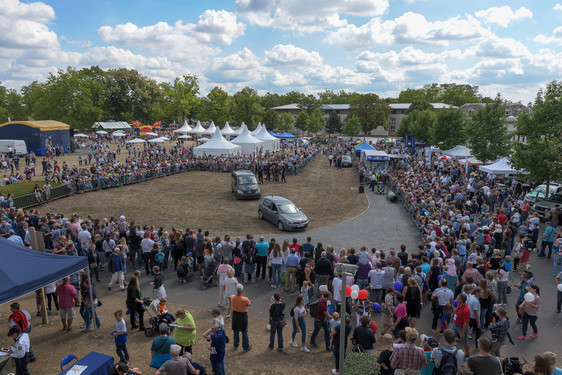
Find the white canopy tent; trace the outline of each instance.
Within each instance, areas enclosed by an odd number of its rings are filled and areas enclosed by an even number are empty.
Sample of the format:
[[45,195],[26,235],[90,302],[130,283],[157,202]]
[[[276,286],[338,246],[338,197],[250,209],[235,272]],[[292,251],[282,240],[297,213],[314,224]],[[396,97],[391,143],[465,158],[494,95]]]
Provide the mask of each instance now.
[[241,134],[231,141],[232,143],[241,146],[243,155],[250,155],[259,152],[259,149],[263,146],[263,142],[251,135],[248,129],[244,123],[241,127],[242,129]]
[[265,124],[264,124],[256,135],[255,137],[263,142],[263,150],[266,151],[278,151],[280,148],[280,139],[277,138],[271,135],[267,130]]
[[140,143],[145,143],[145,140],[144,139],[136,138],[131,140],[130,140],[125,143],[135,144]]
[[95,122],[92,127],[94,129],[100,129],[113,130],[122,129],[120,130],[127,129],[131,129],[131,127],[127,122],[121,121],[109,121],[107,122]]
[[465,146],[459,145],[460,146],[456,146],[453,148],[442,152],[443,154],[448,155],[454,158],[459,159],[459,158],[463,159],[473,157],[469,148]]
[[205,130],[201,125],[199,121],[198,121],[195,127],[187,132],[189,134],[196,134],[201,135],[199,134],[204,134]]
[[111,134],[113,135],[111,136],[116,137],[123,137],[127,135],[121,132],[117,131]]
[[261,130],[262,126],[261,122],[259,122],[258,125],[255,130],[251,131],[250,134],[255,137]]
[[190,139],[193,137],[189,135],[182,135],[177,138],[179,139]]
[[203,134],[210,135],[211,135],[215,134],[215,130],[217,129],[214,123],[215,122],[211,122],[210,126],[205,130]]
[[165,141],[161,138],[154,138],[147,141],[150,143],[161,143]]
[[165,141],[169,141],[171,139],[165,136],[162,136],[160,137],[159,138]]
[[231,127],[230,127],[228,122],[226,122],[224,127],[221,130],[221,134],[227,138],[228,140],[233,135],[234,131]]
[[108,132],[103,130],[98,130],[100,131],[96,131],[96,134],[104,135],[108,134]]
[[236,145],[231,142],[227,141],[222,135],[219,128],[216,128],[214,134],[209,141],[202,145],[198,146],[193,149],[195,156],[202,156],[203,154],[211,156],[217,156],[224,155],[228,156],[240,154],[242,149],[241,146]]
[[86,135],[82,133],[78,133],[76,134],[72,137],[79,138],[88,138],[88,135]]
[[511,165],[511,163],[508,158],[504,157],[491,164],[487,165],[483,165],[479,167],[480,171],[491,174],[498,175],[512,175],[518,173],[523,173],[525,172],[520,170],[514,169]]
[[232,133],[232,137],[233,135],[234,137],[239,136],[242,132],[244,127],[246,127],[245,123],[243,121],[241,125],[242,126],[240,126]]
[[187,120],[186,119],[183,125],[183,126],[173,131],[173,133],[187,134],[192,129],[189,125]]

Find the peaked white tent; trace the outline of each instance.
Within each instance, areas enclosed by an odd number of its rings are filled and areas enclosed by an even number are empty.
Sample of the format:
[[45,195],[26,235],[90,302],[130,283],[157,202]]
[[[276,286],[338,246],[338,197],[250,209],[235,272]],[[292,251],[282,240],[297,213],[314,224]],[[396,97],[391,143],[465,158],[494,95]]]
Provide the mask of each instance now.
[[454,158],[460,158],[462,159],[469,158],[472,156],[471,152],[469,148],[465,146],[459,145],[460,146],[455,146],[454,148],[444,151],[443,150],[443,154],[448,155]]
[[278,151],[280,148],[280,139],[277,138],[271,135],[267,130],[265,124],[264,124],[256,135],[255,137],[263,142],[263,150],[266,151]]
[[239,136],[242,132],[244,127],[246,127],[245,123],[243,122],[242,121],[242,125],[237,128],[232,134],[232,136]]
[[221,130],[221,134],[227,138],[228,139],[231,137],[234,132],[234,130],[230,127],[228,122],[226,122],[224,127]]
[[214,123],[215,122],[211,122],[210,126],[205,130],[203,134],[211,135],[215,134],[216,129],[217,129]]
[[487,165],[483,165],[478,168],[482,171],[486,173],[498,175],[511,175],[522,172],[522,171],[515,169],[511,166],[511,163],[508,158],[504,157],[491,164]]
[[239,154],[241,153],[241,146],[233,144],[225,139],[222,135],[219,128],[216,128],[214,134],[209,141],[201,145],[194,148],[194,156],[201,156],[204,154],[211,156],[217,156],[224,155],[229,156]]
[[201,125],[199,121],[198,121],[195,127],[187,132],[187,133],[192,134],[204,134],[205,130]]
[[251,131],[251,135],[254,136],[255,136],[261,131],[262,125],[260,121],[258,124],[258,125],[255,130]]
[[259,149],[263,146],[263,142],[251,135],[250,132],[245,124],[241,125],[241,134],[231,141],[233,143],[239,145],[242,149],[242,153],[245,155],[250,155],[259,152]]
[[186,119],[182,127],[173,131],[173,133],[187,134],[192,129],[189,125],[187,120]]
[[126,143],[136,144],[139,143],[145,143],[145,140],[143,139],[135,138],[135,139],[127,141]]

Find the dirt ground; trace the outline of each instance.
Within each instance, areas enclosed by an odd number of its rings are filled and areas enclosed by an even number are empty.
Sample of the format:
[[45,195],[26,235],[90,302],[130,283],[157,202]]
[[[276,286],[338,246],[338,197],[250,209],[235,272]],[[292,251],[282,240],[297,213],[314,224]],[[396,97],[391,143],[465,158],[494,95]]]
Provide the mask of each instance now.
[[[76,212],[83,217],[88,214],[92,214],[96,217],[105,217],[125,215],[128,221],[134,220],[138,225],[152,224],[158,227],[163,226],[167,231],[173,227],[183,230],[187,227],[208,230],[221,236],[225,234],[244,236],[248,233],[280,233],[274,225],[257,217],[258,200],[235,200],[230,187],[230,173],[225,173],[193,171],[130,186],[78,195],[54,201],[42,208],[42,212],[63,213],[68,216]],[[337,223],[356,216],[363,212],[367,206],[366,196],[357,192],[357,174],[353,168],[337,170],[329,167],[327,156],[319,154],[305,169],[300,175],[287,177],[287,183],[266,182],[261,186],[262,196],[271,195],[280,195],[293,201],[310,219],[310,228],[316,228]]]
[[[79,327],[84,322],[78,313],[73,325],[75,330],[66,335],[61,331],[62,325],[57,315],[49,315],[49,324],[41,325],[41,318],[35,316],[35,293],[17,300],[19,303],[33,315],[31,338],[32,347],[38,359],[29,365],[30,374],[52,375],[60,373],[60,360],[68,354],[74,354],[80,359],[91,351],[95,351],[112,356],[118,362],[113,338],[109,335],[115,328],[113,312],[119,309],[124,309],[125,294],[118,291],[112,293],[102,292],[100,296],[104,305],[96,310],[102,325],[100,330],[89,333],[82,333]],[[322,348],[312,349],[310,353],[304,353],[290,346],[291,323],[284,330],[284,352],[272,351],[267,350],[269,342],[269,333],[266,329],[266,321],[251,318],[249,326],[249,338],[253,349],[247,353],[243,354],[240,347],[235,353],[232,349],[232,333],[229,320],[225,320],[225,332],[231,339],[226,351],[226,367],[228,375],[279,374],[293,374],[307,370],[314,374],[329,374],[334,364],[333,356]],[[127,347],[131,358],[129,366],[140,368],[144,374],[153,374],[156,370],[149,367],[150,359],[150,347],[153,338],[146,337],[144,333],[137,330],[129,332]],[[208,373],[213,374],[210,370],[208,343],[201,335],[209,328],[212,318],[209,310],[189,308],[189,311],[194,317],[197,330],[197,337],[193,352],[193,360],[208,367]],[[0,306],[0,320],[2,327],[8,327],[9,304]],[[171,312],[187,307],[169,302],[168,307]],[[3,335],[2,346],[8,346],[10,339]],[[313,324],[311,319],[307,319],[307,328],[310,332]],[[130,329],[128,316],[126,316],[127,325]],[[145,322],[147,325],[147,317],[145,313]]]

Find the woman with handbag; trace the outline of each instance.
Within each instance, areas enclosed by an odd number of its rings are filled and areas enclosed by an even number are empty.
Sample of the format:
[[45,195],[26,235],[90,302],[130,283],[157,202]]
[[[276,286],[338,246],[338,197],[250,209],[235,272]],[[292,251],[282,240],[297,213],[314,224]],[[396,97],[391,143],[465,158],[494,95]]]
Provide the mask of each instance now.
[[275,333],[277,333],[278,341],[278,350],[283,352],[283,338],[282,331],[287,323],[284,314],[285,303],[282,302],[279,294],[275,293],[271,299],[269,307],[270,325],[270,343],[268,347],[269,350],[273,350],[274,346],[275,337]]

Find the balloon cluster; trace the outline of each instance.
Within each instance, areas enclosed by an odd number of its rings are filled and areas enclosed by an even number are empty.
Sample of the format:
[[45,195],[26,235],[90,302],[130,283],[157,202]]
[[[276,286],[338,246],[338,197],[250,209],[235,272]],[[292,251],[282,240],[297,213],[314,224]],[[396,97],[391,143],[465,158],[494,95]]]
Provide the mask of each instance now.
[[361,291],[358,285],[354,285],[352,286],[346,286],[346,296],[348,296],[352,298],[353,299],[357,299],[364,300],[368,298],[368,291],[363,289]]

